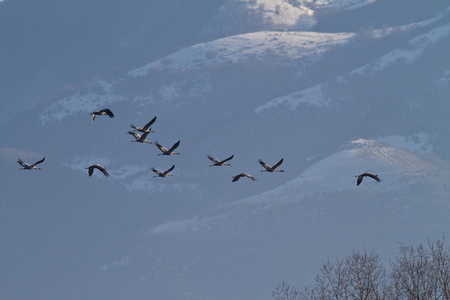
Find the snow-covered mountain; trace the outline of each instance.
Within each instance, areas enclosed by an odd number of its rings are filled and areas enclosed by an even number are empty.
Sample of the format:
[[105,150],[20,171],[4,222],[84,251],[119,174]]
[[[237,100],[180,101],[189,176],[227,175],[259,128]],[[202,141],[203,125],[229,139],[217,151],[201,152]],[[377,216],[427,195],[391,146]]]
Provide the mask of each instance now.
[[[417,243],[449,232],[450,167],[449,117],[450,75],[450,5],[440,2],[374,0],[210,1],[152,1],[148,3],[113,4],[104,12],[105,3],[84,1],[72,4],[10,0],[0,3],[0,36],[12,46],[0,49],[1,57],[10,57],[0,72],[6,84],[2,96],[0,158],[1,168],[0,225],[0,299],[48,299],[61,298],[102,299],[270,299],[273,288],[283,279],[300,288],[312,280],[326,256],[345,255],[354,248],[374,248],[387,261],[395,255],[399,242]],[[132,143],[130,123],[141,127],[157,115],[147,140],[157,141],[167,148],[180,139],[177,156],[163,157],[155,145]],[[42,171],[18,171],[17,158],[32,162],[46,156]],[[97,162],[105,166],[111,176],[87,175],[86,167]],[[282,173],[263,173],[258,158],[272,166],[283,157]],[[30,29],[27,51],[15,44],[27,32],[16,25],[21,19]],[[222,159],[234,154],[229,166],[211,167],[207,155]],[[98,116],[93,124],[89,113],[109,106],[116,117]],[[380,175],[381,183],[366,177],[358,187],[355,176],[367,171]],[[165,170],[174,164],[173,177],[155,178],[151,169]],[[257,181],[244,178],[232,183],[231,177],[242,172],[253,174]],[[44,15],[49,24],[32,23]]]

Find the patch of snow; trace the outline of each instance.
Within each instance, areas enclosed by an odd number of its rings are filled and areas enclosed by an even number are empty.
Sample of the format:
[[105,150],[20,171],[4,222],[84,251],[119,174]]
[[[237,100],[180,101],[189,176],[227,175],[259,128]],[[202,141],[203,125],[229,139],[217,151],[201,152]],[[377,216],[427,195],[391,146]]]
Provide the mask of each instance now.
[[418,36],[408,42],[408,48],[400,49],[402,48],[397,48],[378,59],[351,72],[353,74],[372,75],[399,61],[402,61],[409,64],[413,62],[418,57],[419,57],[428,46],[432,45],[442,38],[447,37],[450,33],[450,24],[446,24],[433,29],[427,33]]
[[306,31],[313,27],[316,23],[314,11],[306,6],[289,3],[291,1],[279,0],[234,0],[232,1],[227,1],[220,8],[217,14],[204,29],[204,33],[214,36],[218,34],[222,36],[229,36],[237,34],[252,32],[256,32],[268,30],[273,31]]
[[313,17],[314,11],[304,6],[300,6],[296,7],[284,0],[240,0],[241,3],[245,5],[248,10],[260,11],[268,22],[273,26],[281,26],[279,25],[287,26],[291,29],[308,29],[315,25],[315,21]]
[[300,0],[300,4],[308,6],[312,6],[316,8],[339,8],[348,10],[353,9],[372,4],[378,0]]
[[355,3],[356,1],[352,2],[356,4],[354,4],[350,6],[345,8],[345,10],[350,10],[358,8],[372,4],[377,0],[364,0],[362,1],[358,2],[360,3]]
[[431,19],[420,22],[413,23],[405,25],[392,27],[383,27],[379,29],[376,29],[372,31],[372,36],[375,38],[381,38],[386,37],[393,34],[401,32],[405,32],[414,29],[427,26],[434,23],[438,22],[444,15],[444,13],[442,13],[437,16]]
[[260,106],[253,111],[256,113],[260,113],[266,110],[270,109],[274,109],[282,105],[288,106],[292,110],[296,109],[300,105],[307,105],[321,107],[326,106],[329,102],[325,100],[324,93],[325,83],[322,83],[311,87],[288,95],[276,98],[261,106]]
[[96,83],[98,91],[93,92],[93,91],[83,94],[83,92],[79,91],[73,95],[60,100],[52,104],[44,110],[40,116],[41,125],[45,125],[47,122],[54,121],[59,121],[71,115],[81,112],[91,112],[107,106],[112,103],[125,100],[123,96],[118,96],[113,93],[111,88],[114,83],[102,81],[97,83]]
[[307,58],[311,62],[317,61],[321,54],[336,45],[341,45],[345,43],[354,36],[354,33],[324,33],[302,32],[271,32],[266,31],[245,34],[228,37],[205,43],[195,45],[179,51],[142,67],[129,72],[128,76],[145,76],[151,69],[158,68],[168,68],[180,70],[194,69],[217,63],[234,63],[251,58],[261,59],[270,55],[275,55],[284,57],[288,60]]
[[409,136],[394,135],[383,137],[375,138],[374,141],[384,142],[388,143],[389,146],[404,150],[413,153],[420,153],[425,154],[430,153],[434,150],[430,142],[431,138],[430,134],[424,133],[422,132]]
[[159,90],[159,92],[162,96],[163,100],[166,101],[172,100],[175,98],[182,98],[187,95],[192,97],[201,98],[208,93],[212,91],[212,86],[205,80],[201,80],[204,78],[197,78],[200,79],[196,81],[195,84],[189,83],[187,81],[183,81],[162,86]]
[[189,231],[192,232],[199,232],[204,233],[212,229],[223,225],[228,223],[228,214],[222,214],[211,217],[198,219],[188,219],[180,221],[175,221],[164,223],[153,228],[147,233],[150,235],[155,234],[159,234],[176,233]]

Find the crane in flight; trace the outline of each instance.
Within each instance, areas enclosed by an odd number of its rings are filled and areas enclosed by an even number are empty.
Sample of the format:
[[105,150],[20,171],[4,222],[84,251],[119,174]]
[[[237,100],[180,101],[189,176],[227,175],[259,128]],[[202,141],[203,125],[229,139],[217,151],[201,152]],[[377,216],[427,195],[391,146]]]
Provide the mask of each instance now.
[[235,156],[233,155],[221,161],[208,155],[207,157],[213,162],[213,164],[209,166],[222,166],[226,165],[227,166],[231,166],[230,164],[226,163],[226,162],[230,160]]
[[284,170],[278,170],[277,167],[281,165],[283,162],[283,157],[280,161],[273,166],[272,167],[268,165],[265,163],[260,159],[258,161],[265,169],[266,170],[261,170],[261,172],[284,172]]
[[174,144],[170,149],[168,149],[162,146],[156,141],[154,143],[162,153],[157,155],[171,155],[175,154],[179,155],[181,154],[173,151],[179,146],[180,142],[180,140]]
[[45,156],[44,158],[38,161],[33,164],[30,165],[30,164],[23,162],[21,158],[18,158],[17,161],[23,168],[18,169],[20,170],[42,170],[42,169],[35,166],[45,161]]
[[159,171],[154,168],[152,168],[152,171],[158,175],[156,176],[152,176],[155,177],[160,177],[175,176],[173,175],[167,174],[170,172],[175,168],[175,165],[172,166],[172,167],[167,170],[163,172]]
[[145,133],[150,132],[156,132],[151,130],[150,126],[156,121],[157,117],[155,116],[152,120],[143,127],[137,127],[132,124],[130,126],[137,131]]
[[105,176],[109,176],[108,172],[107,172],[105,167],[100,165],[101,164],[94,164],[96,165],[92,165],[87,168],[84,169],[88,169],[89,178],[90,177],[91,177],[94,171],[94,169],[97,169],[101,171]]
[[95,112],[90,113],[92,116],[92,123],[94,123],[95,117],[98,115],[107,115],[111,118],[115,117],[114,116],[114,115],[110,109],[106,108],[107,109],[103,109]]
[[367,172],[364,173],[359,175],[354,176],[357,177],[357,185],[358,187],[361,183],[364,177],[368,177],[372,178],[378,182],[382,181],[381,180],[378,176],[378,175]]
[[247,173],[243,173],[239,174],[235,176],[231,177],[233,178],[232,182],[236,182],[237,181],[242,177],[247,177],[253,180],[254,181],[256,181],[256,179],[251,175]]

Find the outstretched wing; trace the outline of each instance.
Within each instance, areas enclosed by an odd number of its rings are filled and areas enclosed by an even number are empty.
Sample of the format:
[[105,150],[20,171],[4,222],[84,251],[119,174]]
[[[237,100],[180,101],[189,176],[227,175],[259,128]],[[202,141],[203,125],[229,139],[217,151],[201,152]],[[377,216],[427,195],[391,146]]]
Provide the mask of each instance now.
[[365,173],[364,175],[368,176],[372,178],[378,182],[382,181],[380,180],[382,179],[379,179],[378,175],[370,173]]
[[244,174],[239,174],[235,176],[234,175],[232,182],[235,182],[239,180],[243,175]]
[[140,136],[140,138],[142,141],[146,140],[146,138],[149,133],[150,132],[145,132],[145,134],[144,132],[142,136]]
[[95,168],[96,168],[102,172],[105,176],[109,176],[108,172],[107,172],[105,167],[102,166],[97,164],[96,166],[95,164]]
[[224,163],[230,160],[235,156],[233,155],[227,158],[220,162],[223,163]]
[[139,140],[141,137],[141,135],[137,133],[130,131],[126,132],[131,135],[137,140]]
[[357,186],[359,186],[360,185],[362,181],[364,176],[363,175],[359,175],[357,179]]
[[133,124],[131,124],[130,127],[134,129],[139,131],[140,128],[138,128]]
[[220,161],[219,160],[214,158],[209,155],[207,157],[214,163],[220,163]]
[[256,180],[253,176],[247,173],[243,173],[243,176],[247,177],[253,180],[254,182]]
[[166,171],[165,170],[164,175],[166,175],[170,172],[175,168],[175,165],[174,165]]
[[90,166],[89,168],[88,166],[88,172],[89,176],[92,176],[94,170],[94,166]]
[[144,130],[146,130],[156,121],[157,117],[155,116],[152,120],[143,127]]
[[18,158],[17,161],[22,167],[29,167],[30,165],[26,163],[23,162],[21,158]]
[[161,176],[162,174],[163,173],[159,171],[154,168],[152,168],[152,171],[157,174]]
[[260,159],[258,161],[266,170],[270,170],[272,168],[270,166],[265,163]]
[[256,180],[253,176],[247,173],[243,173],[239,174],[233,177],[232,183],[233,182],[234,182],[238,180],[242,177],[247,177],[253,180],[254,181]]
[[168,150],[157,142],[156,140],[154,143],[163,153],[166,153]]
[[107,114],[111,119],[112,117],[113,119],[114,115],[110,109],[107,108],[102,110],[99,112]]
[[41,163],[44,162],[45,158],[44,156],[44,158],[36,162],[32,165],[31,166],[31,167],[36,166],[36,165]]
[[282,158],[278,163],[273,166],[273,169],[275,169],[282,164],[284,159]]
[[167,151],[172,152],[179,146],[180,142],[180,140],[174,144],[174,145]]

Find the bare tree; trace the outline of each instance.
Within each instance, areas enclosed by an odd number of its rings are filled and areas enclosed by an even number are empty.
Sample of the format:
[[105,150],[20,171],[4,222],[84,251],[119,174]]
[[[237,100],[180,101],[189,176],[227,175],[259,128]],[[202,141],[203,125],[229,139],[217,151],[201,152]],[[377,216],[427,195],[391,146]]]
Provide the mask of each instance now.
[[444,235],[442,241],[438,240],[437,242],[433,243],[429,241],[428,243],[430,252],[432,259],[433,265],[435,268],[435,275],[437,278],[438,293],[439,299],[443,299],[450,300],[450,248],[445,245],[445,239]]
[[399,255],[395,257],[395,261],[390,263],[391,273],[387,272],[380,260],[379,255],[373,251],[369,253],[364,249],[360,251],[354,251],[342,260],[337,259],[333,262],[328,259],[323,265],[312,286],[306,288],[301,292],[284,281],[280,283],[272,295],[277,300],[314,300],[319,299],[324,300],[333,299],[338,300],[343,299],[376,300],[409,300],[413,299],[422,300],[450,300],[450,248],[445,245],[445,237],[435,242],[428,241],[428,249],[421,244],[417,247],[401,245],[399,249]]
[[283,279],[282,281],[273,292],[272,295],[276,300],[299,300],[299,290],[294,287],[290,287],[292,286],[285,281]]
[[428,249],[424,249],[422,245],[415,247],[411,245],[407,246],[404,245],[400,246],[400,253],[395,262],[391,264],[392,270],[391,277],[394,288],[400,299],[450,299],[450,249],[445,246],[445,237],[441,240],[434,243],[428,240]]
[[323,264],[320,274],[316,276],[314,286],[305,290],[301,295],[300,299],[387,299],[391,294],[386,278],[386,272],[385,267],[381,264],[379,256],[373,251],[369,253],[364,249],[361,251],[353,251],[352,254],[341,260],[337,260],[333,263],[329,260]]

